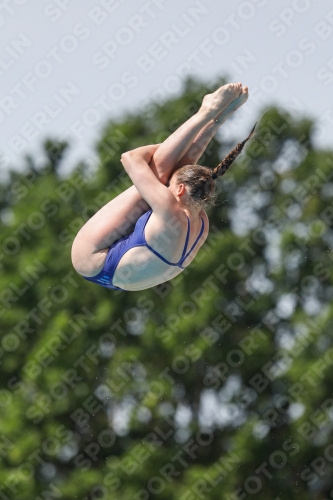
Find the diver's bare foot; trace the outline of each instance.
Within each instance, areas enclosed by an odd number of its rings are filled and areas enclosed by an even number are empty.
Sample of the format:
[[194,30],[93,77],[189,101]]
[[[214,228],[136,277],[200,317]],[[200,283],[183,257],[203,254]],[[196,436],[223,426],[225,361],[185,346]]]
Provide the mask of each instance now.
[[239,97],[242,92],[242,83],[231,83],[225,85],[221,87],[211,94],[207,94],[203,99],[202,105],[200,109],[208,113],[213,116],[217,116],[229,106],[235,99]]
[[232,114],[241,106],[247,101],[249,95],[247,86],[246,86],[244,87],[243,87],[240,95],[235,99],[216,117],[215,121],[219,122],[221,119],[225,119],[229,117]]
[[228,112],[230,109],[230,111],[234,111],[236,110],[247,101],[249,95],[248,92],[248,88],[246,85],[242,90],[241,94],[233,101],[229,104],[225,111]]

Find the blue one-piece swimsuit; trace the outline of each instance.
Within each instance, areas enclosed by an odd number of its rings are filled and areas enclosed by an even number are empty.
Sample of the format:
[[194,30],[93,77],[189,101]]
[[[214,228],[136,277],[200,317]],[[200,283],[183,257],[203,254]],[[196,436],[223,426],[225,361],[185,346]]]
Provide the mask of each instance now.
[[83,277],[87,280],[95,283],[103,287],[114,290],[124,290],[113,285],[112,282],[115,271],[120,260],[125,253],[132,248],[142,246],[149,248],[152,252],[164,262],[172,266],[176,266],[185,269],[182,265],[185,260],[193,250],[201,236],[204,230],[204,222],[202,218],[202,225],[200,233],[198,237],[190,250],[186,254],[190,231],[190,221],[188,217],[188,224],[185,245],[180,260],[176,263],[172,263],[168,261],[150,246],[148,245],[144,233],[144,229],[153,210],[149,210],[140,217],[137,221],[133,232],[121,238],[111,245],[108,251],[103,268],[100,273],[93,277]]

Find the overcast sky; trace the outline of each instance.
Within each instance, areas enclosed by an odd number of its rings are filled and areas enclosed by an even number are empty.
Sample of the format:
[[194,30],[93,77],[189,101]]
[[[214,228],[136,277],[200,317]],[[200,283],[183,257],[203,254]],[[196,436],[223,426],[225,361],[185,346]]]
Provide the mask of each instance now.
[[225,125],[222,133],[227,137],[241,139],[265,105],[277,103],[298,118],[304,114],[317,120],[316,142],[318,146],[333,147],[333,4],[331,0],[181,0],[4,0],[0,3],[0,75],[1,79],[0,108],[1,141],[0,146],[0,164],[3,172],[11,165],[18,167],[23,164],[24,153],[39,155],[41,140],[47,136],[69,139],[72,145],[66,165],[68,171],[78,160],[91,157],[94,143],[107,119],[117,116],[125,110],[143,109],[152,97],[165,99],[181,90],[181,81],[188,73],[210,82],[224,75],[231,81],[240,81],[250,89],[250,99],[233,120]]

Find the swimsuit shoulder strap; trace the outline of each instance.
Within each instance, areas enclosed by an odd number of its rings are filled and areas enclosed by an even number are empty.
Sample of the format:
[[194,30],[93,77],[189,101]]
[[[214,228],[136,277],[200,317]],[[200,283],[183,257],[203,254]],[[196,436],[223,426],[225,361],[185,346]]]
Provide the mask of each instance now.
[[152,209],[151,209],[140,217],[140,232],[142,240],[147,247],[157,256],[164,262],[172,266],[183,267],[181,265],[192,251],[196,245],[202,234],[204,229],[204,222],[201,217],[202,225],[200,233],[196,240],[189,251],[187,252],[188,243],[190,235],[190,220],[187,216],[188,222],[187,229],[187,233],[185,243],[183,250],[182,255],[180,259],[177,263],[172,263],[166,259],[149,245],[146,240],[144,232],[147,223],[149,219],[152,212]]
[[149,210],[142,215],[139,220],[141,219],[143,223],[143,231],[152,213],[152,209],[151,209]]
[[135,232],[139,233],[144,244],[148,244],[147,243],[144,232],[146,225],[152,213],[152,209],[150,209],[139,218],[137,222],[136,226],[138,225],[139,226],[135,228]]
[[201,216],[201,219],[202,223],[200,232],[197,238],[191,248],[187,253],[183,255],[181,260],[180,263],[181,264],[183,263],[190,254],[195,247],[202,235],[204,230],[204,221]]
[[158,257],[164,262],[169,265],[174,266],[179,266],[179,264],[184,258],[184,256],[186,252],[188,243],[190,231],[190,222],[188,217],[188,222],[186,239],[181,258],[178,263],[173,263],[164,258],[162,255],[155,250],[147,243],[144,232],[145,228],[146,225],[149,219],[152,212],[152,209],[147,212],[141,216],[140,225],[140,232],[142,240],[145,244],[147,248],[148,248]]
[[183,259],[186,253],[189,239],[190,233],[190,220],[188,216],[187,217],[187,233],[185,243],[181,257],[178,263],[179,265]]

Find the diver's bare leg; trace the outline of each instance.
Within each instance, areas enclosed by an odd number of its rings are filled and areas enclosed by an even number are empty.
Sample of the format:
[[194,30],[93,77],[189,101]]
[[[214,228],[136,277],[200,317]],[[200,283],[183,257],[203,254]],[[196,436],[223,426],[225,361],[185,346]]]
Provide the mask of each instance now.
[[191,146],[187,152],[178,163],[177,168],[178,168],[184,165],[192,164],[196,164],[204,152],[207,146],[220,127],[239,107],[245,103],[248,98],[248,87],[244,87],[240,96],[230,103],[227,108],[214,119],[209,122],[199,133],[194,140]]
[[[181,160],[188,152],[195,142],[196,145],[202,136],[202,130],[208,127],[210,137],[206,145],[207,145],[213,135],[213,128],[208,124],[215,118],[221,115],[235,99],[241,95],[242,87],[240,82],[235,84],[228,84],[221,87],[215,92],[204,97],[202,105],[198,112],[189,119],[163,142],[154,154],[153,158],[150,165],[155,174],[160,181],[165,184]],[[199,118],[200,114],[208,112],[213,116],[207,123],[203,123]],[[202,149],[201,155],[205,148]]]

